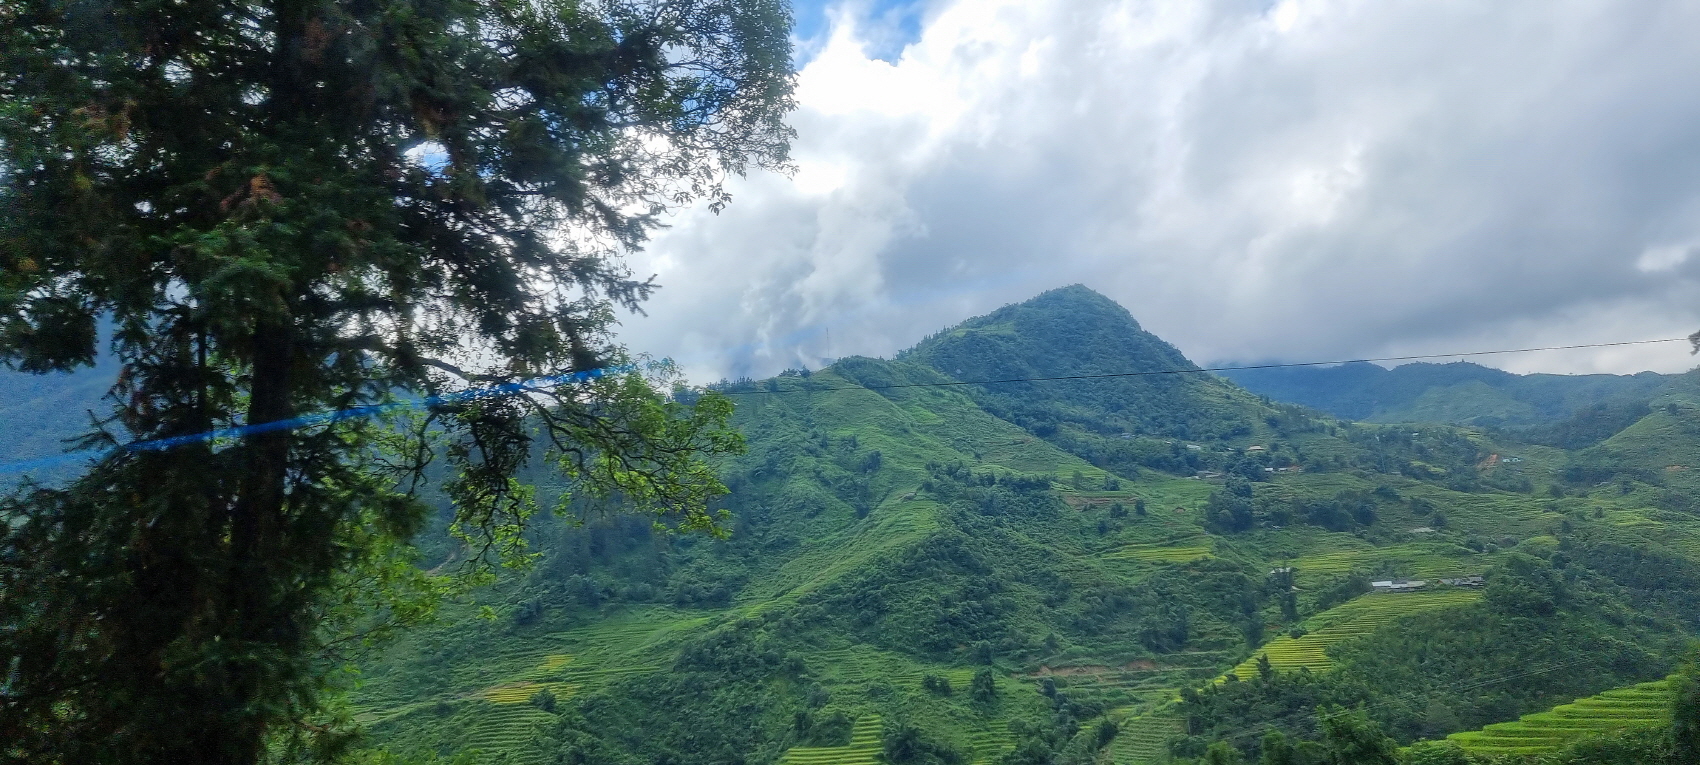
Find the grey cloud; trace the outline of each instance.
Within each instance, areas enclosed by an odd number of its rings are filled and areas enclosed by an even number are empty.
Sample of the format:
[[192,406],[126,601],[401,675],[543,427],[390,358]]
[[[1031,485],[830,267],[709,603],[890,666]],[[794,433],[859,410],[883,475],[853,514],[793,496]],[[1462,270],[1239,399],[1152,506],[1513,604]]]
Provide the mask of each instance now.
[[[804,69],[797,178],[751,177],[721,216],[687,211],[635,263],[658,272],[666,289],[624,331],[632,347],[680,358],[697,378],[772,372],[834,355],[888,354],[947,324],[1057,285],[1080,281],[1111,296],[1198,361],[1337,358],[1673,336],[1700,328],[1700,258],[1669,255],[1700,244],[1700,51],[1688,38],[1700,24],[1700,3],[1652,1],[1187,3],[963,0],[930,13],[927,26],[894,66],[868,61],[841,37]],[[1669,346],[1503,360],[1508,368],[1560,371],[1676,371],[1691,363],[1683,348]],[[854,94],[860,77],[889,89],[893,108]]]

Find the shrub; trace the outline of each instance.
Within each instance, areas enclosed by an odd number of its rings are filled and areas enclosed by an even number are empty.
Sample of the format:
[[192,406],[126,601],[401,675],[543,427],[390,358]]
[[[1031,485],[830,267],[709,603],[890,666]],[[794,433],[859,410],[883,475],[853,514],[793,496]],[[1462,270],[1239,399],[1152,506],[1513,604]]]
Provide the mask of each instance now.
[[883,751],[886,762],[895,765],[961,765],[968,762],[968,756],[963,751],[907,722],[899,720],[887,722],[883,732]]

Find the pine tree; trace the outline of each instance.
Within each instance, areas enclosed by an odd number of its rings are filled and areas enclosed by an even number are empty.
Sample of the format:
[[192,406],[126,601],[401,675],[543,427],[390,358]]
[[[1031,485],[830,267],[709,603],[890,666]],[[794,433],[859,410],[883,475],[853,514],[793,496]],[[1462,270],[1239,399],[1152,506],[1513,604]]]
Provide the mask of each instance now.
[[[704,456],[737,448],[726,399],[707,395],[690,408],[657,395],[657,373],[592,375],[630,362],[608,333],[616,306],[636,310],[655,288],[620,265],[669,208],[695,200],[723,206],[728,176],[785,163],[791,90],[788,6],[780,0],[144,0],[128,3],[0,0],[0,361],[30,372],[71,369],[94,359],[102,324],[123,367],[108,414],[86,438],[93,466],[64,489],[34,488],[0,504],[0,757],[39,762],[256,762],[269,747],[328,757],[342,739],[319,703],[342,629],[373,629],[419,616],[435,586],[414,567],[405,543],[425,519],[416,490],[430,460],[444,461],[465,563],[516,555],[534,498],[516,477],[542,454],[584,495],[612,496],[690,529],[717,529],[706,503],[720,488]],[[571,384],[531,386],[522,395],[438,397],[416,417],[299,419],[321,413],[527,380],[580,372]],[[163,438],[172,448],[133,448]]]

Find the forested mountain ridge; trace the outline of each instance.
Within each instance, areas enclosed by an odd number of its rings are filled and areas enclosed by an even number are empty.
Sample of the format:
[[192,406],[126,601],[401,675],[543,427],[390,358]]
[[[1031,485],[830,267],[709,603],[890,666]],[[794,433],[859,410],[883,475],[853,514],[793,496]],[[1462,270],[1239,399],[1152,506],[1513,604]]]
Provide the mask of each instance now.
[[1517,429],[1522,436],[1573,448],[1597,442],[1648,412],[1648,404],[1679,376],[1645,372],[1633,375],[1604,375],[1515,374],[1466,362],[1405,364],[1389,369],[1367,362],[1353,362],[1330,367],[1293,367],[1223,371],[1223,375],[1248,389],[1269,398],[1305,405],[1347,419],[1380,422],[1435,422]]
[[[1267,418],[1298,414],[1290,407],[1273,406],[1211,374],[1203,373],[1175,347],[1143,330],[1127,309],[1079,284],[1046,292],[1025,302],[1004,307],[928,338],[896,358],[924,363],[955,380],[974,381],[1081,376],[1088,378],[971,386],[968,394],[985,410],[1106,468],[1131,471],[1140,465],[1179,472],[1193,466],[1177,463],[1174,441],[1232,442],[1268,434]],[[1093,375],[1134,375],[1092,379]]]

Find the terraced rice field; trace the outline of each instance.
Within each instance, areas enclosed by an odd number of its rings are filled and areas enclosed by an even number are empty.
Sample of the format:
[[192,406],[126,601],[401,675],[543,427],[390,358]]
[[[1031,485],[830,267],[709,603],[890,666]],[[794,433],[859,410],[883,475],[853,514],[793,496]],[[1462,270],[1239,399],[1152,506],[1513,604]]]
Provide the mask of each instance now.
[[543,751],[533,744],[533,738],[540,729],[555,722],[557,718],[552,714],[527,704],[497,704],[462,741],[462,751],[478,749],[488,757],[499,752],[507,753],[506,762],[515,765],[536,765],[543,762]]
[[1157,703],[1173,698],[1181,687],[1195,685],[1213,678],[1228,655],[1222,652],[1206,651],[1165,657],[1165,665],[1146,668],[1124,667],[1103,667],[1091,672],[1060,670],[1048,676],[1056,685],[1072,697],[1098,699],[1112,706],[1119,706]]
[[1480,573],[1487,568],[1490,558],[1484,555],[1470,554],[1468,550],[1449,545],[1417,543],[1384,547],[1333,551],[1304,556],[1292,562],[1301,576],[1346,574],[1356,569],[1366,569],[1381,561],[1402,562],[1408,566],[1414,578],[1434,579]]
[[1525,716],[1516,721],[1488,725],[1481,730],[1457,733],[1446,737],[1472,754],[1491,755],[1527,755],[1553,752],[1580,738],[1630,728],[1669,725],[1671,699],[1668,681],[1655,681],[1621,689],[1611,690],[1542,712]]
[[542,762],[543,752],[531,741],[540,724],[552,724],[556,719],[554,715],[532,706],[529,702],[536,693],[547,689],[560,700],[566,699],[585,685],[606,682],[624,676],[658,671],[660,667],[639,665],[607,666],[578,665],[575,657],[568,654],[548,654],[532,671],[522,674],[529,679],[506,682],[480,690],[475,696],[490,703],[462,739],[461,750],[480,749],[488,756],[504,751],[512,765],[529,765]]
[[[437,745],[456,751],[481,750],[486,760],[500,755],[515,765],[541,762],[543,754],[533,742],[539,725],[553,724],[555,716],[528,703],[537,692],[547,690],[561,701],[579,692],[629,676],[659,671],[657,647],[702,620],[649,618],[540,635],[530,639],[493,642],[483,661],[456,667],[450,688],[435,696],[387,706],[385,694],[375,694],[358,718],[371,730],[379,730],[381,736],[407,738],[423,733]],[[465,709],[452,729],[436,729],[443,704]]]
[[[883,762],[883,749],[881,719],[878,715],[864,714],[855,720],[849,745],[841,747],[793,747],[779,761],[780,765],[869,765]],[[970,732],[966,740],[972,749],[970,762],[979,765],[989,765],[1014,748],[1015,741],[1006,721],[998,721],[988,727]]]
[[1015,749],[1015,738],[1009,730],[1007,721],[999,721],[991,727],[970,733],[968,742],[973,750],[971,763],[978,765],[989,765],[995,762],[1006,753]]
[[857,718],[853,726],[850,743],[842,747],[793,747],[779,761],[779,765],[876,765],[883,762],[880,719],[877,715],[865,714]]
[[935,674],[945,677],[955,691],[962,692],[967,689],[976,670],[972,668],[959,668],[939,669],[922,667],[895,655],[863,648],[849,648],[823,651],[816,655],[821,659],[820,666],[826,669],[836,681],[847,683],[859,683],[881,680],[897,685],[919,685],[924,675]]
[[1058,688],[1067,692],[1071,698],[1105,699],[1112,704],[1136,704],[1160,702],[1174,697],[1181,687],[1206,680],[1215,673],[1213,669],[1197,670],[1184,668],[1141,671],[1110,671],[1092,674],[1052,678]]
[[1156,544],[1138,544],[1126,546],[1105,554],[1104,560],[1135,560],[1143,562],[1184,563],[1212,557],[1212,548],[1203,545],[1175,546]]
[[576,692],[579,686],[561,682],[539,682],[522,681],[488,688],[479,695],[486,700],[498,704],[507,704],[528,703],[533,696],[546,689],[558,699],[564,699]]
[[1185,733],[1183,721],[1180,717],[1164,713],[1126,717],[1119,722],[1120,730],[1109,748],[1111,765],[1152,765],[1166,761],[1168,757],[1168,743],[1172,739]]
[[[901,656],[859,646],[819,652],[821,663],[836,682],[851,684],[879,681],[898,686],[920,686],[924,675],[933,674],[946,678],[956,694],[966,693],[977,668],[936,668],[919,666]],[[781,762],[787,765],[832,765],[871,762],[867,757],[877,756],[881,747],[878,715],[865,715],[857,719],[850,746],[844,747],[799,747],[791,749]],[[992,763],[1004,753],[1013,749],[1015,742],[1007,727],[1007,721],[1000,721],[987,728],[971,731],[966,741],[973,749],[973,763]]]
[[1362,596],[1316,616],[1304,624],[1310,632],[1296,639],[1286,635],[1280,636],[1229,672],[1243,680],[1257,677],[1257,657],[1267,655],[1272,666],[1279,671],[1295,671],[1303,667],[1315,672],[1329,670],[1333,664],[1326,654],[1328,646],[1370,633],[1395,619],[1424,611],[1467,604],[1481,598],[1478,591],[1448,588],[1431,591],[1408,593],[1373,593]]

